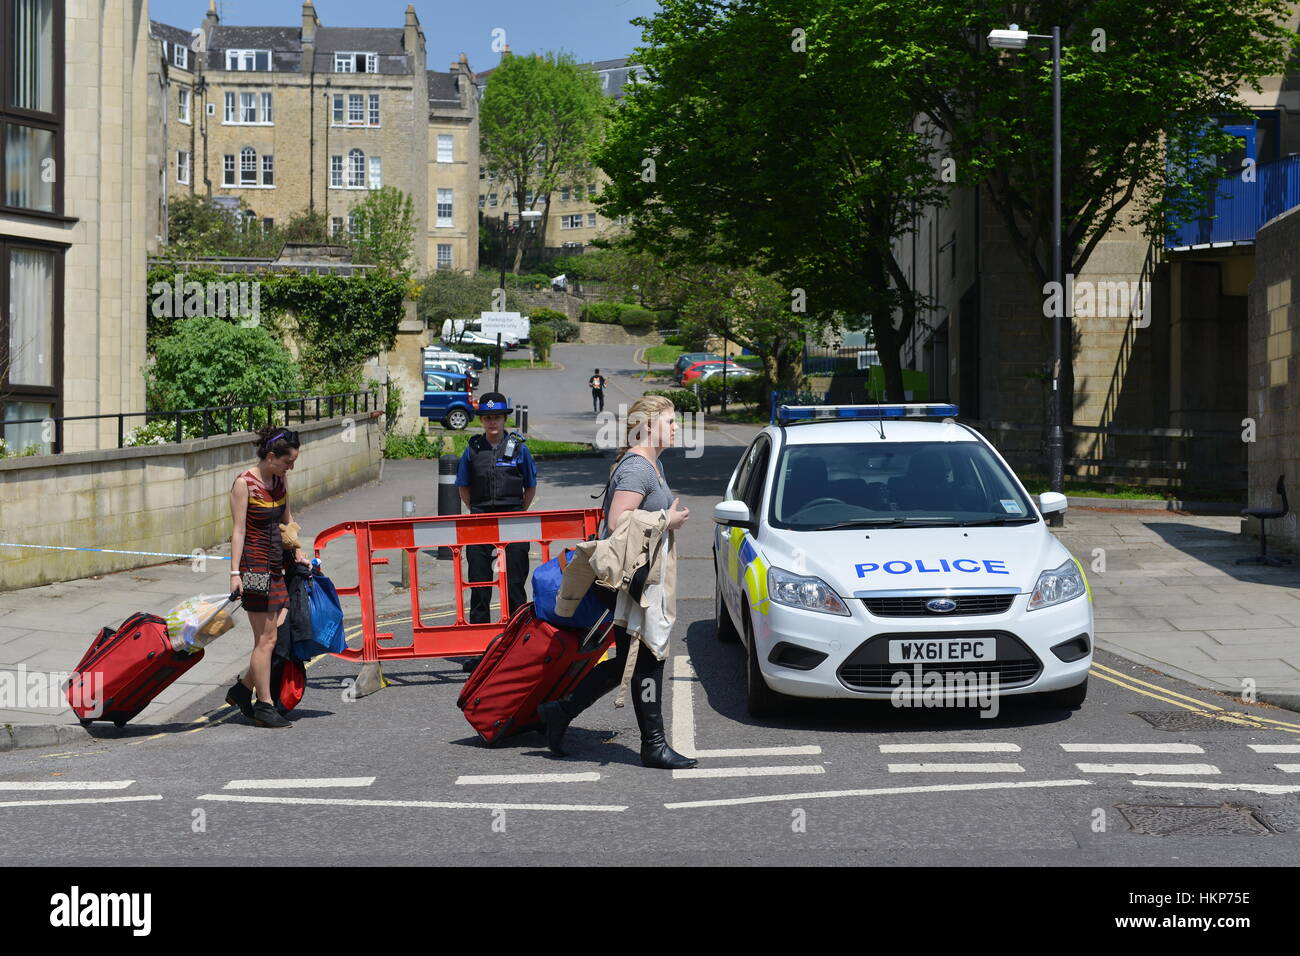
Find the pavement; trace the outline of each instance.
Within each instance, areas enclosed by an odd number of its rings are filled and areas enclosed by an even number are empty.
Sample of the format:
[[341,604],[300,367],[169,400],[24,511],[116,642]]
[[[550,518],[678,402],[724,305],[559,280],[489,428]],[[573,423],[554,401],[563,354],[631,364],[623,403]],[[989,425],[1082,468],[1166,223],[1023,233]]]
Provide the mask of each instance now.
[[[1190,684],[1300,710],[1300,568],[1237,567],[1234,559],[1254,552],[1254,540],[1240,537],[1238,518],[1170,513],[1071,508],[1057,533],[1088,570],[1095,601],[1098,647],[1127,660],[1170,675]],[[227,542],[199,562],[184,561],[0,594],[0,750],[65,744],[88,739],[46,675],[67,676],[101,626],[114,626],[139,609],[161,614],[191,595],[224,592],[229,570]],[[605,410],[615,413],[642,393],[636,347],[559,344],[553,350],[554,369],[508,369],[502,373],[501,391],[530,408],[530,437],[583,442],[603,441],[585,382],[596,367],[610,378]],[[758,431],[758,426],[711,423],[697,423],[702,450],[674,449],[664,457],[671,487],[696,514],[678,542],[686,567],[679,575],[681,599],[713,600],[708,509],[718,496],[718,479]],[[306,540],[342,521],[400,517],[403,496],[415,496],[417,516],[437,514],[437,461],[386,461],[379,480],[294,512]],[[101,723],[91,729],[97,739],[134,733],[144,724],[164,732],[190,726],[180,720],[244,669],[252,641],[246,618],[238,614],[236,628],[208,647],[203,660],[172,685],[123,731]],[[592,507],[608,473],[609,459],[568,458],[542,462],[535,510]],[[418,560],[421,607],[448,606],[449,563],[424,550]],[[375,569],[376,607],[381,617],[410,610],[410,593],[401,587],[396,563]],[[322,552],[323,569],[341,586],[356,582],[356,560],[342,541]],[[356,620],[360,606],[344,597],[345,616]],[[16,701],[13,688],[28,690]]]

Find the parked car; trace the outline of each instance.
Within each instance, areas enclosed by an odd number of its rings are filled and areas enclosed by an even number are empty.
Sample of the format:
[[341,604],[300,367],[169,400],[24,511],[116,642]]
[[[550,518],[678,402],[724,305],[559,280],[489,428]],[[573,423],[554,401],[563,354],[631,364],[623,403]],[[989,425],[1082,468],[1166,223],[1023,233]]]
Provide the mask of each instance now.
[[442,360],[432,360],[426,357],[424,367],[424,372],[443,371],[465,375],[471,388],[476,389],[479,383],[479,377],[465,361],[452,359]]
[[706,369],[716,369],[720,371],[725,363],[730,375],[733,370],[741,370],[745,368],[734,363],[712,362],[699,362],[687,368],[684,372],[682,378],[682,384],[689,384],[701,376]]
[[724,361],[723,356],[714,353],[700,352],[684,353],[678,357],[674,367],[674,379],[679,385],[682,381],[682,374],[688,366],[700,361]]
[[468,353],[460,352],[445,345],[439,344],[434,344],[425,347],[423,351],[426,363],[430,358],[438,360],[452,360],[464,362],[471,368],[475,370],[482,370],[485,363],[481,357]]
[[440,423],[454,430],[462,430],[468,425],[476,409],[472,386],[465,375],[443,371],[425,372],[425,391],[421,403],[421,416]]
[[[726,367],[726,377],[728,381],[744,378],[753,378],[759,373],[747,367],[731,364]],[[722,379],[724,370],[722,365],[705,367],[699,377],[699,381],[708,381],[712,379]]]
[[[444,338],[444,342],[455,344],[475,344],[495,346],[497,342],[495,335],[490,336],[471,331],[465,331],[457,334],[452,338]],[[518,340],[502,335],[502,345],[504,349],[512,349],[518,347]]]

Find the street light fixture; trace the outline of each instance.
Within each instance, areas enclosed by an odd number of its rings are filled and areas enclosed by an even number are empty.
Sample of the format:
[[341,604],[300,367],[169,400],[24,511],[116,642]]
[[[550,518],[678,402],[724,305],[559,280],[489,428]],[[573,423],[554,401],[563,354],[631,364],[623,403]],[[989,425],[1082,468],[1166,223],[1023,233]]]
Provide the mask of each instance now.
[[[1062,225],[1061,168],[1062,148],[1061,115],[1060,26],[1053,27],[1050,35],[1039,35],[1020,30],[1017,24],[1011,24],[1008,30],[991,30],[987,38],[990,47],[1011,50],[1024,50],[1029,39],[1048,39],[1052,45],[1053,151],[1053,219],[1052,276],[1060,295],[1064,295],[1064,278],[1062,272]],[[1061,492],[1063,483],[1063,439],[1060,379],[1062,360],[1062,320],[1070,314],[1071,304],[1065,303],[1062,316],[1053,317],[1053,342],[1048,431],[1049,477],[1051,491]],[[1058,512],[1052,516],[1053,524],[1060,525],[1060,516]]]

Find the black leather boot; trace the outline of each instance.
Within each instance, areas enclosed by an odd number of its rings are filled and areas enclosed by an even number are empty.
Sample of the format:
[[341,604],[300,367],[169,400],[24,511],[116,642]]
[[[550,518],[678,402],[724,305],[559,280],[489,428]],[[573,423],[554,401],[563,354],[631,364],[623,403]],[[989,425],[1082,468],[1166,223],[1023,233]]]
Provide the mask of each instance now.
[[[664,662],[658,660],[652,669],[643,673],[634,673],[629,690],[632,696],[634,710],[642,736],[641,759],[643,766],[660,769],[686,769],[696,766],[697,760],[686,757],[674,751],[668,744],[662,713],[662,697]],[[651,652],[643,646],[639,651],[649,656]],[[652,697],[650,701],[645,700],[646,695]]]
[[548,747],[556,756],[567,756],[567,751],[563,750],[562,741],[567,728],[579,711],[573,708],[572,695],[539,705],[537,714],[545,724],[545,733]]
[[286,728],[291,727],[292,723],[279,713],[271,703],[256,701],[253,707],[253,720],[257,726],[269,728]]
[[227,703],[238,708],[243,716],[251,720],[254,716],[253,703],[253,692],[238,678],[227,694],[225,699]]

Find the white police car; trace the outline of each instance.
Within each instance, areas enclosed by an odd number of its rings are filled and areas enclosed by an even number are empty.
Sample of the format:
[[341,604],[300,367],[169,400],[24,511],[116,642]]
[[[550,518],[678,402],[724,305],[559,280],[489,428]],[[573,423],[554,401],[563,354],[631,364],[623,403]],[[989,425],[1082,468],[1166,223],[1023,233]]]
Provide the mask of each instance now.
[[716,631],[722,641],[745,640],[748,660],[748,704],[754,717],[776,713],[785,697],[919,699],[924,690],[940,684],[952,698],[954,679],[983,682],[997,697],[1032,693],[1047,705],[1076,709],[1085,699],[1094,635],[1091,593],[1081,566],[1048,530],[1043,515],[1065,510],[1066,496],[1048,492],[1033,500],[997,451],[977,431],[953,421],[958,409],[950,405],[883,405],[875,406],[781,406],[777,423],[764,429],[743,455],[715,512]]

